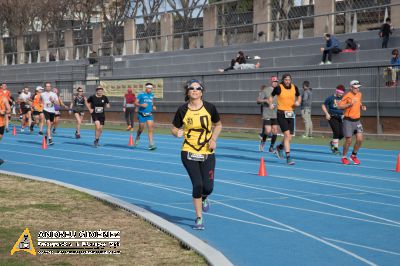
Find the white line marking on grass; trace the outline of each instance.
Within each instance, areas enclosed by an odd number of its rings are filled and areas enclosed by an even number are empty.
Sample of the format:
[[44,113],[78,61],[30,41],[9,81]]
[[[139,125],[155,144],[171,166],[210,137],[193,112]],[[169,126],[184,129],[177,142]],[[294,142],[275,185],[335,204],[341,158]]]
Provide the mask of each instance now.
[[400,256],[400,253],[386,250],[381,249],[367,246],[353,243],[340,240],[332,239],[333,238],[322,237],[325,239],[331,241],[348,245],[353,246],[360,247],[371,250],[385,253],[393,255]]

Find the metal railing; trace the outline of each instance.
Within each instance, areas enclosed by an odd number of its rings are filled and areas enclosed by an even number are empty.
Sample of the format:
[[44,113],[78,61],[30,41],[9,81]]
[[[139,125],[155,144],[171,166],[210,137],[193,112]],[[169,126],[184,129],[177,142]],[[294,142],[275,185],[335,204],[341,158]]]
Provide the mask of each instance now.
[[[0,56],[4,64],[33,63],[63,60],[75,60],[89,57],[91,51],[96,51],[98,56],[105,55],[119,56],[129,54],[147,53],[198,48],[204,47],[204,39],[205,33],[212,33],[215,37],[214,46],[226,46],[234,44],[273,41],[310,37],[314,36],[315,19],[325,22],[325,30],[334,34],[349,32],[365,31],[378,28],[391,12],[391,7],[400,5],[400,4],[385,4],[387,5],[372,6],[318,15],[308,15],[314,11],[308,6],[289,9],[298,11],[288,11],[287,18],[282,19],[276,13],[273,21],[260,23],[253,23],[252,18],[248,12],[236,13],[228,15],[221,11],[218,16],[218,27],[210,30],[205,30],[199,25],[199,18],[185,17],[175,22],[174,34],[161,35],[160,30],[159,20],[154,21],[146,27],[136,25],[137,29],[142,29],[137,32],[137,39],[103,42],[96,44],[85,44],[72,47],[64,47],[50,48],[46,51],[31,50],[19,53],[10,48],[17,42],[10,40],[6,50],[10,51]],[[198,7],[198,15],[203,13],[203,9]]]

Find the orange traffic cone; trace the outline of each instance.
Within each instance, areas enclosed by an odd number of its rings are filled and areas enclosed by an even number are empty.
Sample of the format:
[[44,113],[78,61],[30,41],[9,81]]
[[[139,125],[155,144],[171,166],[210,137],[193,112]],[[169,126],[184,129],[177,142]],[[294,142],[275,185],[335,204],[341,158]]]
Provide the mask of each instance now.
[[261,157],[259,171],[259,176],[267,176],[267,175],[265,164],[264,159],[265,158]]
[[398,154],[396,168],[396,172],[400,172],[400,154]]
[[13,136],[16,136],[17,132],[16,134],[16,127],[14,124],[13,129],[13,133],[12,131]]
[[134,144],[133,137],[131,133],[128,146],[133,146]]
[[43,137],[42,144],[42,149],[45,150],[47,149],[47,142],[46,137]]

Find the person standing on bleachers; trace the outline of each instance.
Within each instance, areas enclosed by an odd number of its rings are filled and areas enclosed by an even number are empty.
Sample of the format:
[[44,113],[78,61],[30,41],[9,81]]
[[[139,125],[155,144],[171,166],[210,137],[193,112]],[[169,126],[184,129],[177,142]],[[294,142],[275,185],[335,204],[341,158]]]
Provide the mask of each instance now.
[[340,46],[340,42],[334,37],[330,34],[325,34],[324,37],[325,41],[326,39],[326,43],[325,47],[321,48],[322,56],[322,60],[320,64],[321,65],[328,64],[332,64],[332,54],[337,54],[343,51],[341,50]]
[[305,131],[302,137],[305,138],[312,138],[312,136],[313,126],[311,117],[312,99],[312,89],[310,86],[310,82],[308,81],[304,81],[302,86],[303,88],[303,92],[301,96],[301,113],[305,126]]
[[389,38],[392,33],[393,27],[391,24],[391,19],[389,18],[387,18],[385,23],[381,26],[381,31],[380,29],[379,35],[382,39],[382,48],[387,48],[388,42],[389,42]]

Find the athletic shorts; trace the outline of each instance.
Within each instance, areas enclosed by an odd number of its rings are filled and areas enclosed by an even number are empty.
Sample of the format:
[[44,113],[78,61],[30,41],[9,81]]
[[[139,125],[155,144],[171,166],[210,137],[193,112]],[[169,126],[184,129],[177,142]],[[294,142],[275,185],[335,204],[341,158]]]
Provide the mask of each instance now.
[[37,111],[33,111],[33,116],[38,116],[44,112]]
[[354,120],[349,120],[345,118],[343,121],[343,130],[344,136],[348,138],[353,136],[354,135],[359,133],[363,133],[363,128],[360,120],[352,121]]
[[60,111],[55,111],[55,117],[60,117],[61,114]]
[[278,122],[276,118],[272,118],[270,119],[263,119],[263,124],[264,126],[267,125],[269,126],[278,125]]
[[0,129],[0,135],[4,135],[5,127],[6,126],[1,126]]
[[145,123],[147,121],[153,121],[154,119],[153,120],[153,115],[145,116],[144,117],[142,113],[138,113],[138,119],[139,123]]
[[100,115],[93,113],[91,115],[93,122],[98,121],[99,121],[101,125],[104,125],[105,123],[105,117],[104,115]]
[[28,113],[28,112],[32,110],[28,107],[29,108],[23,107],[22,106],[21,111],[22,115],[24,115]]
[[283,111],[279,111],[278,109],[277,116],[277,120],[279,125],[282,132],[282,133],[288,130],[289,130],[292,135],[294,134],[294,125],[295,121],[294,118],[286,118],[285,116],[285,112]]
[[84,111],[74,110],[73,111],[74,114],[78,113],[79,115],[84,116]]
[[49,122],[54,122],[55,113],[48,112],[44,110],[43,112],[45,117],[46,121],[49,120],[51,121]]

